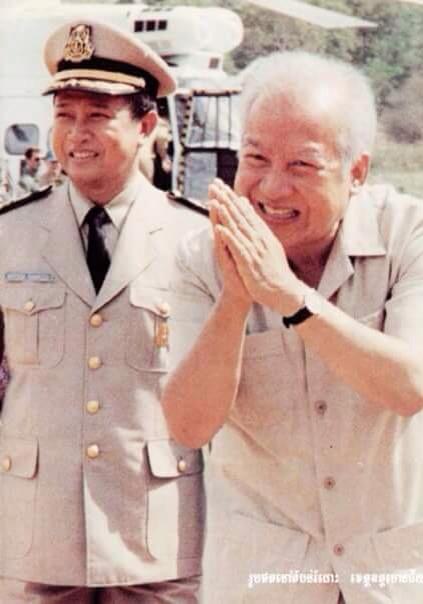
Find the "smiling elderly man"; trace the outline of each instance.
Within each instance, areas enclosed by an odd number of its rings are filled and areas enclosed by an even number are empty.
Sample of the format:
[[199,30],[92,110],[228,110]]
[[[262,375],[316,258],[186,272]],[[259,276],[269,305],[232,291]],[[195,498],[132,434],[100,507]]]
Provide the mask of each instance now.
[[45,58],[53,80],[47,92],[54,95],[52,140],[55,154],[69,177],[69,185],[33,195],[2,209],[0,237],[0,301],[5,321],[5,351],[11,375],[1,414],[0,455],[0,603],[75,604],[168,604],[197,602],[202,549],[203,497],[201,452],[182,447],[170,440],[158,397],[176,348],[182,352],[186,336],[177,337],[180,321],[175,317],[168,289],[174,249],[182,232],[207,220],[172,201],[148,183],[138,170],[138,150],[157,122],[155,99],[173,92],[175,81],[165,62],[132,35],[100,23],[81,21],[60,26],[47,40]]
[[423,594],[423,534],[423,320],[423,207],[420,201],[396,194],[390,187],[364,187],[376,125],[374,101],[365,79],[348,65],[304,53],[280,53],[261,60],[249,75],[243,94],[243,136],[234,192],[218,181],[209,188],[214,246],[210,232],[189,236],[180,250],[178,288],[197,299],[198,308],[210,313],[198,340],[169,381],[162,403],[174,438],[195,448],[211,441],[210,514],[206,562],[206,601],[218,603],[348,604],[419,603]]

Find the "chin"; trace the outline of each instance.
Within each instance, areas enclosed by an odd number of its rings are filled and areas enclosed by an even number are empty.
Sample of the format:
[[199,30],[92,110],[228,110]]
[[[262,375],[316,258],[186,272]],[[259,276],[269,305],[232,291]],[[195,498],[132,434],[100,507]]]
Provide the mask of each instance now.
[[67,173],[71,178],[88,179],[99,178],[99,171],[90,167],[84,167],[71,165],[67,171]]
[[99,179],[98,175],[79,174],[74,172],[75,173],[69,172],[68,176],[73,183],[78,187],[97,186],[101,183],[101,179]]
[[292,241],[296,239],[297,233],[299,229],[297,228],[293,229],[291,225],[287,225],[275,224],[274,222],[270,222],[265,221],[269,228],[277,238],[283,243],[287,243]]

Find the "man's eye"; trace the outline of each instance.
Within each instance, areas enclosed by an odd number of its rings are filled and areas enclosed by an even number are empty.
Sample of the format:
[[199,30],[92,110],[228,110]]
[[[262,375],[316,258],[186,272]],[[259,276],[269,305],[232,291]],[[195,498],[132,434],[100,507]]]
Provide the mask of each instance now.
[[302,160],[297,160],[290,162],[289,166],[296,168],[296,167],[305,168],[311,168],[311,169],[315,168],[315,165],[309,162]]
[[252,161],[257,163],[264,162],[265,160],[265,159],[262,155],[253,153],[246,153],[244,156],[247,160]]

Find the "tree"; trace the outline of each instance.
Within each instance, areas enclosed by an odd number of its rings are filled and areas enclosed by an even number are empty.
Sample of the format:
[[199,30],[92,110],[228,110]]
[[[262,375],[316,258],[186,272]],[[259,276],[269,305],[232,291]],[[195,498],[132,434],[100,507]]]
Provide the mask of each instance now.
[[400,89],[395,90],[388,96],[386,106],[382,114],[382,122],[388,135],[399,142],[414,143],[423,140],[423,104],[421,101],[421,96],[423,88],[423,74],[419,72],[414,72],[403,84]]

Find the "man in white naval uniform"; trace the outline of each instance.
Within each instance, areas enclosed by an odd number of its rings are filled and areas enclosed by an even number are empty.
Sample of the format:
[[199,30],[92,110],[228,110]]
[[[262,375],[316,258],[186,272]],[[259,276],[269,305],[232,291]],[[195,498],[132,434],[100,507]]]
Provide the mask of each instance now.
[[53,79],[47,92],[54,95],[53,151],[69,177],[69,185],[39,193],[3,208],[0,223],[0,301],[5,323],[5,351],[11,375],[1,414],[0,451],[0,602],[10,604],[25,602],[73,604],[168,604],[197,602],[202,551],[203,495],[201,452],[180,446],[170,439],[158,399],[168,370],[189,341],[184,326],[190,305],[175,304],[168,290],[175,246],[182,233],[202,223],[206,218],[176,203],[150,185],[138,170],[138,149],[157,121],[154,99],[172,92],[176,84],[166,64],[136,38],[109,26],[84,20],[63,25],[48,38],[44,57]]

